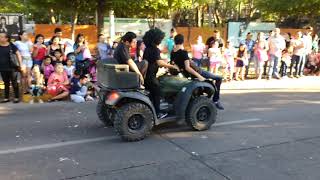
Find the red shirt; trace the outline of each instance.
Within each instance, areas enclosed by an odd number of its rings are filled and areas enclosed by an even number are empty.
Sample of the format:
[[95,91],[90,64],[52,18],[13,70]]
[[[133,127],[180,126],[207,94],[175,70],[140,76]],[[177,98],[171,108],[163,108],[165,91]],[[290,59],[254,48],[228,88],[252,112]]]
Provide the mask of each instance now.
[[135,60],[135,56],[136,54],[137,48],[130,48],[130,55],[133,60]]
[[[32,59],[36,60],[41,60],[41,61],[45,58],[47,49],[45,47],[41,47],[38,51],[38,52],[37,56]],[[35,47],[34,45],[34,51],[38,50],[37,49],[36,45]]]

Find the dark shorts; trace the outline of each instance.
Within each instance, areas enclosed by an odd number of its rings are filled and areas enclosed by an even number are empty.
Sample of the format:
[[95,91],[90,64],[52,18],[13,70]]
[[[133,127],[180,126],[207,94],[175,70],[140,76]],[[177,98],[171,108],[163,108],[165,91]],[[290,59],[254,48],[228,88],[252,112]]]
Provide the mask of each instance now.
[[33,60],[33,67],[35,65],[39,65],[41,68],[42,62],[42,60]]
[[237,60],[236,65],[236,67],[244,67],[244,62],[241,60]]

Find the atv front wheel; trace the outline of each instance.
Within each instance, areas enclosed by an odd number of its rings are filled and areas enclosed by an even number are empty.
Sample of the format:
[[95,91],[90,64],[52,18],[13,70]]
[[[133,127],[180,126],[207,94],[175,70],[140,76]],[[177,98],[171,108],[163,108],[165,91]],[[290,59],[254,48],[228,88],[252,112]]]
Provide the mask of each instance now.
[[190,125],[192,129],[200,131],[210,129],[211,125],[215,123],[216,121],[217,115],[217,111],[216,107],[212,101],[212,100],[206,97],[198,97],[191,102],[188,107],[186,117],[187,124]]
[[123,140],[128,141],[138,141],[143,139],[150,134],[153,125],[154,117],[153,119],[153,114],[149,107],[143,104],[139,103],[128,103],[130,104],[126,104],[119,108],[115,114],[114,125],[114,127],[117,132],[121,137]]
[[96,108],[96,112],[101,122],[102,122],[106,125],[105,126],[109,127],[113,126],[113,113],[112,109],[107,107],[102,100],[99,100]]

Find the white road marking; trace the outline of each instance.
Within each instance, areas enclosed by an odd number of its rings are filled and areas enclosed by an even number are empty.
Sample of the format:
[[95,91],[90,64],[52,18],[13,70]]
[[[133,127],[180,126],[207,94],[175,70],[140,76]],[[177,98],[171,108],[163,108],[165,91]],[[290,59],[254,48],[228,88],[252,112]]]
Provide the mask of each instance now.
[[103,137],[86,139],[70,141],[57,143],[47,144],[40,145],[34,146],[24,147],[13,149],[4,150],[0,150],[0,155],[10,154],[15,153],[31,151],[36,150],[47,149],[61,147],[65,146],[81,144],[88,143],[96,142],[113,139],[118,138],[115,136],[111,136],[107,137]]
[[[26,152],[35,150],[48,149],[61,147],[73,145],[83,144],[88,143],[97,142],[119,138],[116,136],[110,136],[106,137],[103,137],[93,138],[78,140],[63,142],[57,143],[47,144],[32,146],[18,148],[5,150],[0,150],[0,155],[12,154],[15,153]],[[233,121],[218,123],[214,124],[215,127],[220,126],[236,124],[248,123],[249,122],[261,121],[263,119],[255,118],[253,119],[248,119]]]
[[254,119],[248,119],[233,121],[218,123],[217,123],[212,126],[222,126],[226,125],[239,124],[251,122],[261,121],[263,119],[256,118],[252,118]]

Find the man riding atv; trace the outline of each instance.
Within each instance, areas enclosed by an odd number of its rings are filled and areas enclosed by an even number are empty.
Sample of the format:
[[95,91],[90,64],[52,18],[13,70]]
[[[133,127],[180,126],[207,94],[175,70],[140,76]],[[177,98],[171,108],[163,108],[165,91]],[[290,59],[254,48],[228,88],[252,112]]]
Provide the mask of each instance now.
[[137,37],[135,33],[131,32],[127,32],[123,37],[122,35],[121,41],[115,50],[114,54],[114,58],[116,59],[119,64],[125,64],[129,65],[130,71],[132,71],[138,74],[142,85],[143,83],[144,85],[144,80],[148,66],[147,60],[146,62],[145,60],[139,61],[135,61],[131,59],[130,54],[129,48],[136,48],[137,41],[136,39]]
[[188,52],[184,49],[183,45],[184,41],[184,36],[181,34],[177,34],[174,39],[175,43],[175,47],[171,54],[171,61],[178,66],[181,71],[183,75],[187,77],[198,78],[199,81],[203,81],[207,79],[210,79],[215,80],[215,85],[217,89],[214,94],[213,99],[214,102],[217,108],[221,110],[224,110],[224,108],[220,102],[219,103],[220,95],[220,88],[222,81],[222,77],[203,70],[195,65],[190,59],[188,56]]

